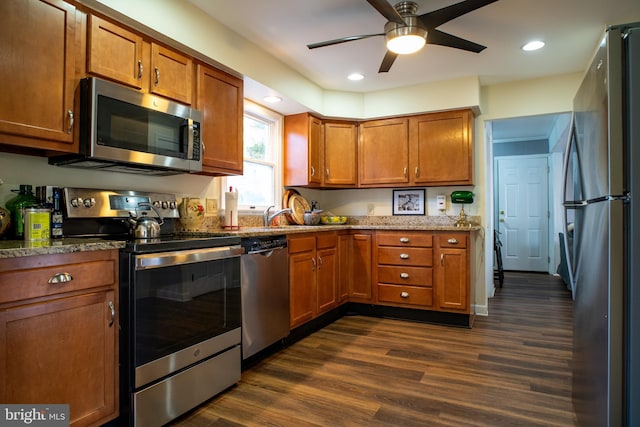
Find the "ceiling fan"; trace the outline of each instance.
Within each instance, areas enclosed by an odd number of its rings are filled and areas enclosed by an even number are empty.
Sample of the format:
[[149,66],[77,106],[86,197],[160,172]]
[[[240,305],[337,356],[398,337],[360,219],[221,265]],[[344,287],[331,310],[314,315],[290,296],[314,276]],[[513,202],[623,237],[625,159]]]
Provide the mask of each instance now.
[[418,5],[412,1],[403,1],[392,6],[385,0],[367,0],[369,4],[388,20],[384,27],[384,33],[369,34],[345,37],[307,45],[308,49],[313,49],[378,36],[385,36],[387,40],[387,50],[379,69],[379,73],[388,72],[398,55],[412,53],[421,49],[425,43],[439,45],[479,53],[487,47],[438,30],[437,27],[458,17],[492,3],[498,0],[467,0],[421,15],[416,15]]

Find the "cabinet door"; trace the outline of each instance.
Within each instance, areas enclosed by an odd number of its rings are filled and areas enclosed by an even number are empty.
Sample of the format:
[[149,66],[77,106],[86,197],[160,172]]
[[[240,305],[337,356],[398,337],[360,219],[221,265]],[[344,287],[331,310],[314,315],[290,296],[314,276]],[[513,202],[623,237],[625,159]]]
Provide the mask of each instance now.
[[314,237],[305,237],[303,238],[290,239],[289,246],[290,251],[289,258],[290,303],[290,327],[292,328],[313,319],[316,309],[316,274],[317,266]]
[[337,246],[317,250],[317,315],[337,306],[338,298],[337,299],[338,258]]
[[454,311],[468,313],[469,311],[468,293],[469,285],[469,271],[467,249],[439,248],[437,258],[435,262],[435,272],[436,294],[437,307],[444,311]]
[[358,157],[359,161],[358,168],[360,186],[377,185],[394,185],[408,183],[408,161],[409,157],[408,134],[408,119],[403,118],[399,119],[389,119],[372,121],[361,123],[358,150]]
[[77,145],[73,143],[74,118],[78,118],[74,106],[74,92],[78,82],[75,66],[76,57],[80,54],[76,48],[76,27],[75,7],[60,0],[3,0],[0,15],[0,42],[2,53],[0,76],[3,86],[0,98],[0,132],[3,143],[33,148],[70,152],[77,151]]
[[199,64],[197,68],[197,103],[196,108],[204,114],[201,133],[204,145],[203,162],[203,173],[216,175],[243,174],[243,84],[242,80],[215,69]]
[[362,302],[369,302],[373,299],[372,290],[372,279],[371,275],[372,269],[372,234],[362,233],[353,233],[352,260],[352,279],[350,291],[350,298]]
[[151,47],[151,73],[150,92],[162,96],[190,105],[192,101],[192,97],[193,63],[191,59],[177,52],[152,42]]
[[324,185],[331,186],[355,186],[357,183],[357,156],[356,158],[357,148],[356,125],[349,122],[345,123],[339,122],[324,122]]
[[70,425],[99,425],[117,415],[116,383],[117,361],[116,353],[117,323],[112,319],[111,303],[117,312],[114,291],[106,291],[65,298],[55,299],[48,302],[25,305],[0,311],[0,369],[3,373],[0,382],[0,401],[4,403],[34,404],[52,402],[71,403],[70,408]]
[[473,185],[472,166],[472,114],[470,110],[462,110],[425,115],[409,119],[410,139],[411,177],[412,183],[426,185]]
[[321,156],[323,129],[321,120],[306,113],[285,116],[284,121],[284,186],[320,186],[322,182],[322,156]]
[[143,58],[143,41],[142,37],[119,26],[90,14],[88,28],[88,47],[87,72],[99,76],[114,80],[120,83],[139,89],[143,88],[143,75],[148,76],[148,71],[149,62],[148,58]]

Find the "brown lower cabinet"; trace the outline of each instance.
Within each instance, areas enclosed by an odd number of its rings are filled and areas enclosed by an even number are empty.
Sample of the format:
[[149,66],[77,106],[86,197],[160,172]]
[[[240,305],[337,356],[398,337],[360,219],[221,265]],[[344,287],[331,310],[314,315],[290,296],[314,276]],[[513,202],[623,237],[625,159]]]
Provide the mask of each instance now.
[[338,302],[338,232],[324,232],[320,233],[308,233],[288,237],[290,298],[290,327],[293,328],[300,325],[337,306]]
[[118,339],[118,250],[84,252],[0,259],[0,402],[27,404],[68,403],[70,407],[70,426],[100,425],[118,416]]
[[289,241],[289,261],[292,329],[343,303],[350,302],[369,305],[412,309],[463,316],[464,320],[456,320],[456,324],[471,324],[474,316],[473,311],[472,260],[474,255],[473,232],[396,230],[392,231],[357,230],[345,230],[338,232],[319,232],[290,236]]

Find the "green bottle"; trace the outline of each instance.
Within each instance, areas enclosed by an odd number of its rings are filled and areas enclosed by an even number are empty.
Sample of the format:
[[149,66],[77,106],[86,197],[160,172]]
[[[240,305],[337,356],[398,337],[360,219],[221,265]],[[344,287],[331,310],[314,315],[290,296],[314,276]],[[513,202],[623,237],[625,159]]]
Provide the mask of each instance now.
[[18,194],[6,203],[6,208],[10,212],[12,219],[12,224],[13,236],[18,239],[24,238],[24,209],[33,206],[37,205],[37,197],[33,194],[31,185],[20,185]]

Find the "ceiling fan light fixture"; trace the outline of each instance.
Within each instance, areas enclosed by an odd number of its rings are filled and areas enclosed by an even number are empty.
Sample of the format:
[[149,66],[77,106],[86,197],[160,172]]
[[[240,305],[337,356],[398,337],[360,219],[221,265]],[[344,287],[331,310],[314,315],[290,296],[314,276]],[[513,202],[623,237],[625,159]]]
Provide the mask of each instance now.
[[387,40],[387,46],[388,50],[398,54],[411,54],[416,52],[422,49],[426,43],[426,39],[418,35],[403,35]]
[[422,49],[426,43],[427,30],[418,25],[418,21],[415,15],[403,15],[406,25],[399,24],[391,21],[385,25],[386,44],[388,50],[397,54],[409,54],[414,53]]

